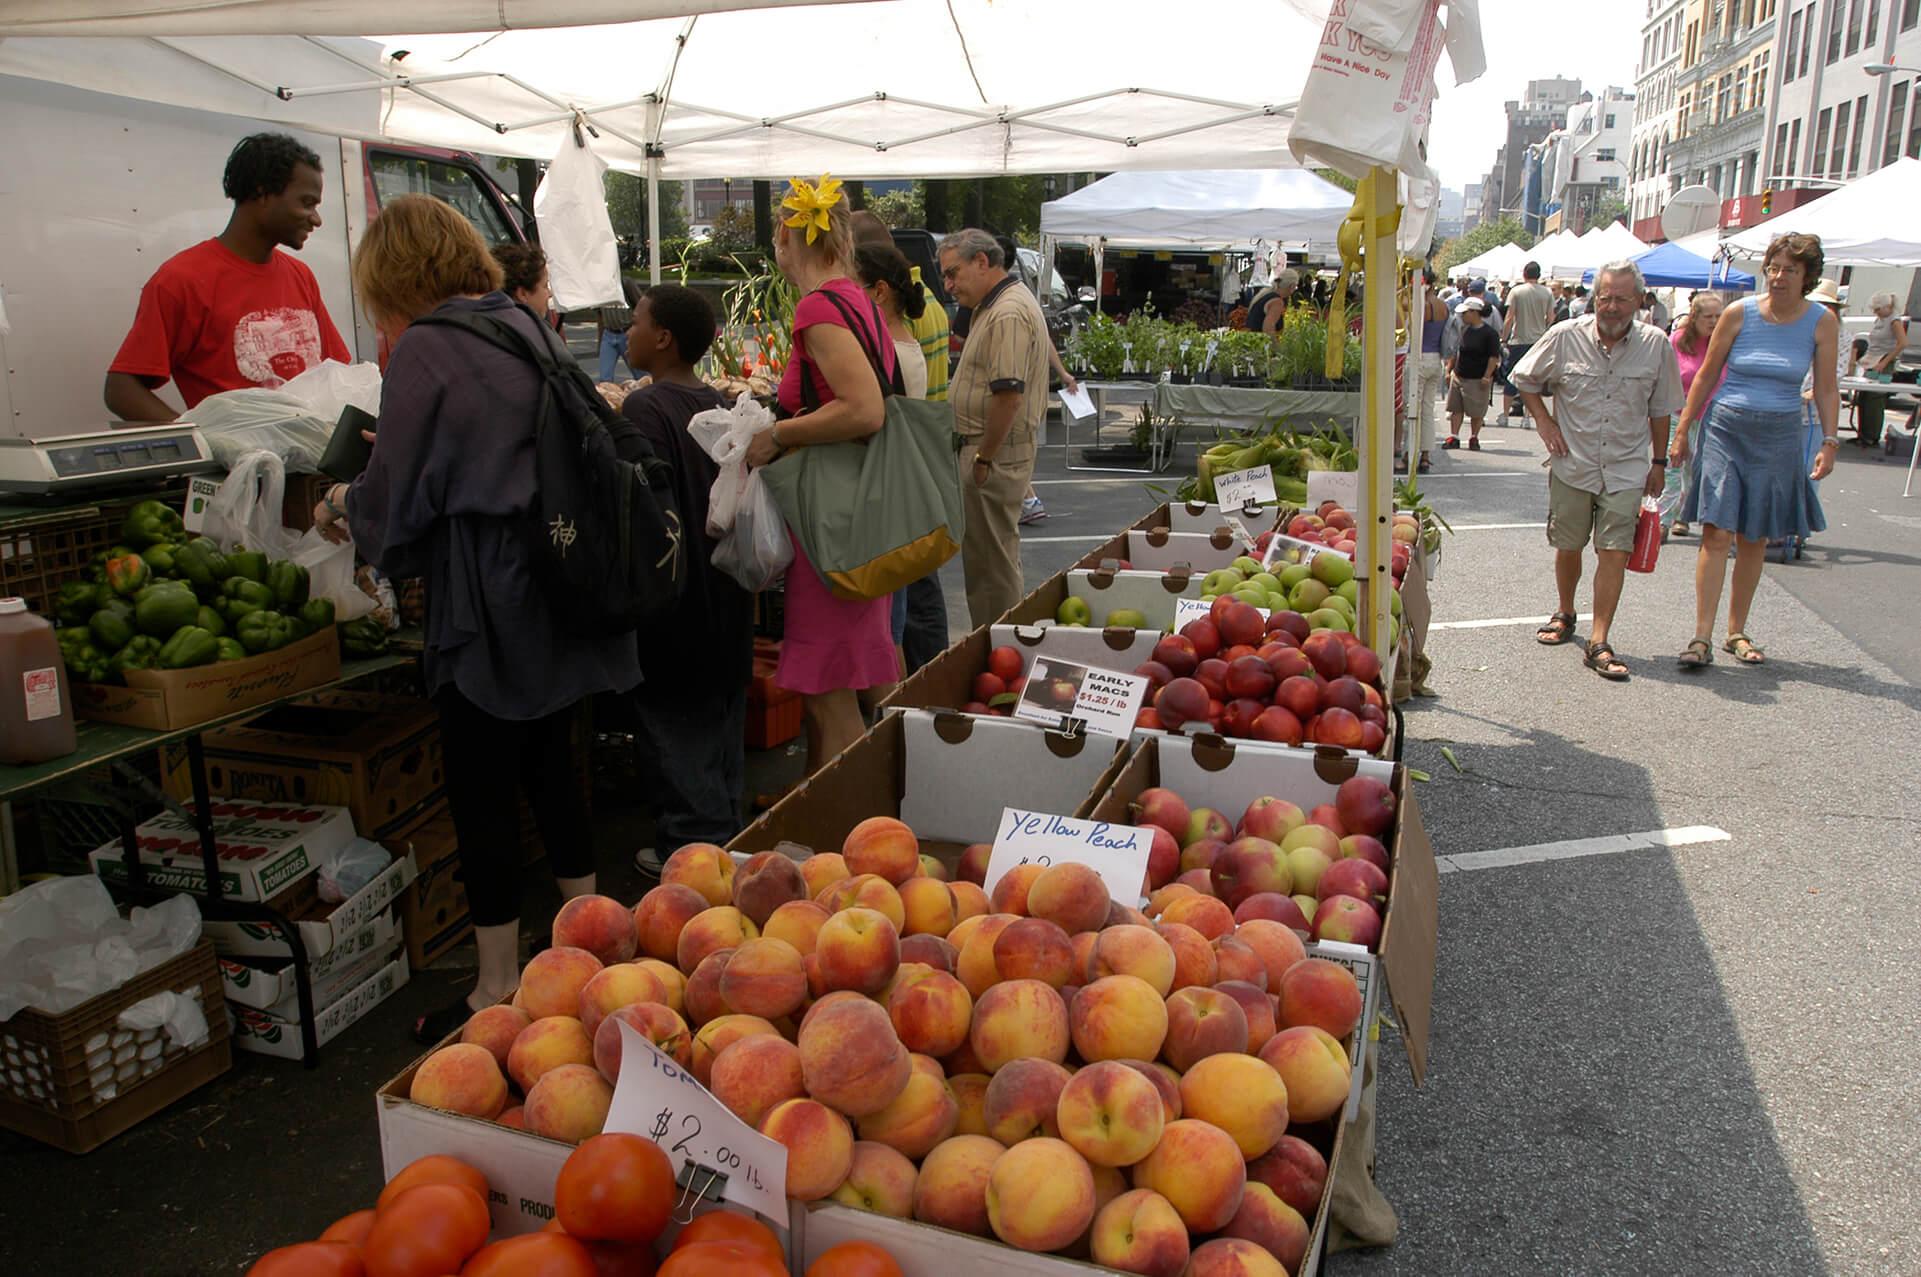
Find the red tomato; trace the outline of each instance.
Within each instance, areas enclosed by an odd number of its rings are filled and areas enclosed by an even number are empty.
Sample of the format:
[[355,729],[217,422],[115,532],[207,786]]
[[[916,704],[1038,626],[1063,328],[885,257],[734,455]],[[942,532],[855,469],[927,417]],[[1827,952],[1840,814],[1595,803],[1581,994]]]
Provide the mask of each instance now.
[[376,1216],[376,1210],[365,1209],[349,1214],[336,1221],[325,1230],[317,1240],[325,1242],[345,1242],[358,1248],[363,1246]]
[[806,1277],[902,1277],[902,1270],[890,1253],[874,1243],[857,1241],[839,1244],[822,1253],[807,1269]]
[[458,1184],[430,1183],[410,1188],[390,1200],[380,1211],[364,1248],[367,1277],[440,1277],[458,1271],[463,1263],[486,1243],[491,1224],[485,1201],[470,1188]]
[[472,1257],[460,1271],[460,1277],[598,1277],[594,1260],[584,1244],[563,1233],[540,1232],[506,1239],[487,1245]]
[[567,1159],[558,1176],[555,1189],[556,1218],[570,1236],[585,1240],[651,1242],[665,1230],[674,1200],[674,1174],[667,1157],[653,1141],[637,1135],[612,1133],[595,1136],[582,1143]]
[[596,1241],[585,1243],[596,1264],[598,1277],[656,1277],[657,1259],[651,1243],[630,1243]]
[[788,1272],[785,1263],[771,1256],[758,1244],[729,1241],[715,1241],[694,1244],[674,1250],[657,1270],[657,1277],[782,1277]]
[[408,1189],[430,1183],[446,1183],[464,1185],[478,1194],[484,1203],[488,1199],[489,1189],[484,1176],[478,1171],[455,1158],[443,1155],[431,1155],[419,1159],[407,1166],[386,1185],[377,1199],[375,1210],[384,1210],[390,1202]]
[[247,1277],[362,1277],[365,1272],[358,1249],[339,1241],[315,1241],[283,1247],[266,1254],[247,1270]]

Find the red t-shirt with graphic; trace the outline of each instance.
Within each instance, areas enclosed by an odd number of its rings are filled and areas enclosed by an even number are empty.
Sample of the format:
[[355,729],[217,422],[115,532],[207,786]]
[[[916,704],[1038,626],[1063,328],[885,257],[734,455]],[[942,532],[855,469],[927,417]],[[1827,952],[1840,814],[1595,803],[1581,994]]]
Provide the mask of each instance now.
[[134,323],[109,371],[174,381],[188,410],[212,393],[254,387],[275,387],[326,360],[352,362],[352,356],[328,315],[311,269],[277,248],[266,263],[249,262],[211,238],[170,258],[143,287]]

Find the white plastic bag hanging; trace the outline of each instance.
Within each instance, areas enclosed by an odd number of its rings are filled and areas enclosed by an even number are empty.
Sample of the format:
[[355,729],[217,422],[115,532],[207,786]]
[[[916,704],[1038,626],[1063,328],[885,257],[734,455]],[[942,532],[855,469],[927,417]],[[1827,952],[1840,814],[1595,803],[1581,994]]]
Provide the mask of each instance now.
[[327,598],[333,603],[337,623],[356,619],[374,610],[374,601],[359,588],[354,578],[354,552],[351,540],[335,546],[313,529],[299,535],[282,526],[285,466],[279,455],[263,450],[244,454],[234,464],[226,480],[208,503],[202,532],[225,549],[240,547],[294,562],[309,570],[311,598]]
[[556,306],[563,312],[623,304],[617,244],[608,212],[604,181],[607,166],[592,150],[584,130],[577,125],[565,135],[559,151],[536,190],[533,203]]
[[716,547],[712,562],[749,592],[757,592],[767,588],[788,568],[793,558],[793,544],[776,502],[764,483],[758,469],[747,475],[732,526]]
[[777,424],[771,411],[743,391],[730,409],[710,409],[698,414],[688,424],[689,435],[719,465],[719,474],[711,489],[706,532],[719,540],[712,562],[746,589],[757,592],[771,585],[793,560],[792,543],[777,505],[757,471],[749,471],[744,458],[753,438]]

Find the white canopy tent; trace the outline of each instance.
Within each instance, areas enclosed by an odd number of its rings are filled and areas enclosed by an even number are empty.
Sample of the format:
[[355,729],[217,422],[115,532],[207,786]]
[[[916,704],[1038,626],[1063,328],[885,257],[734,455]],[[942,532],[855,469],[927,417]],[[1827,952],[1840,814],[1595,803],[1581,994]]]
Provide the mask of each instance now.
[[1448,274],[1457,278],[1462,275],[1483,279],[1504,279],[1517,278],[1525,262],[1530,259],[1527,251],[1512,242],[1497,246],[1449,269]]
[[1820,198],[1732,236],[1725,242],[1737,258],[1758,261],[1774,237],[1790,232],[1819,235],[1828,266],[1921,267],[1921,225],[1914,220],[1916,207],[1921,204],[1921,159],[1903,158]]
[[298,34],[353,35],[371,31],[432,32],[569,26],[834,0],[412,0],[400,7],[388,0],[228,0],[214,5],[201,0],[7,0],[0,8],[0,35],[68,36]]
[[1059,240],[1103,240],[1114,246],[1163,247],[1181,245],[1204,249],[1223,249],[1263,242],[1332,244],[1354,198],[1348,191],[1305,170],[1234,170],[1190,172],[1119,172],[1041,207],[1041,233]]

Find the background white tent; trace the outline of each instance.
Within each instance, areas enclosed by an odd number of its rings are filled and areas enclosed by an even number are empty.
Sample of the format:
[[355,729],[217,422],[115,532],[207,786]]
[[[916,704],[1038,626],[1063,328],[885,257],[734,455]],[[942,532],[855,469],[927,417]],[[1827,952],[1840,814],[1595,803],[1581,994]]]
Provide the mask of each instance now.
[[1041,207],[1041,232],[1057,239],[1105,239],[1110,245],[1152,247],[1179,245],[1216,249],[1244,246],[1257,242],[1332,243],[1354,199],[1348,191],[1305,170],[1237,170],[1116,173]]
[[1446,275],[1455,278],[1465,275],[1473,278],[1514,279],[1519,278],[1521,269],[1530,258],[1527,251],[1512,243],[1506,243],[1495,247],[1465,262],[1449,268]]
[[12,35],[77,36],[215,34],[275,34],[354,35],[375,31],[398,33],[581,25],[810,2],[817,0],[411,0],[399,5],[390,0],[230,0],[217,4],[193,0],[8,0],[0,8],[0,39]]
[[1903,158],[1808,204],[1792,209],[1730,238],[1727,243],[1739,259],[1758,260],[1776,235],[1803,232],[1820,236],[1827,266],[1881,266],[1907,268],[1921,266],[1921,221],[1916,220],[1916,209],[1921,207],[1921,159]]

